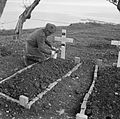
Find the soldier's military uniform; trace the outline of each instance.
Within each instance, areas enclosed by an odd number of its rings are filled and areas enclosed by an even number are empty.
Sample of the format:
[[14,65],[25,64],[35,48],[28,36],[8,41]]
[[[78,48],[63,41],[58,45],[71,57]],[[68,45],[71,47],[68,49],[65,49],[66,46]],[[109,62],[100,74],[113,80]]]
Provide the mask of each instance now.
[[28,65],[35,62],[42,61],[45,59],[45,55],[44,57],[45,53],[47,55],[51,55],[51,50],[48,50],[44,48],[45,43],[46,44],[52,49],[52,45],[50,43],[47,39],[47,35],[48,36],[52,34],[56,31],[56,26],[52,24],[48,23],[45,28],[46,29],[39,29],[30,34],[30,35],[26,40],[26,51],[25,60],[25,64]]

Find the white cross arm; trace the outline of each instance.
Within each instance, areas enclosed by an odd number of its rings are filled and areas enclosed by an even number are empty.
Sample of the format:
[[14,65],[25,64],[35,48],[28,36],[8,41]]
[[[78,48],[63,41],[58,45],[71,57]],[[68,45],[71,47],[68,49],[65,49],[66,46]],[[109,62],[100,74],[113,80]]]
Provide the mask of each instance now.
[[55,37],[55,41],[59,41],[67,43],[66,42],[74,43],[73,42],[73,38],[67,38],[59,37]]
[[113,40],[112,42],[111,40],[111,45],[120,45],[120,41],[117,41]]

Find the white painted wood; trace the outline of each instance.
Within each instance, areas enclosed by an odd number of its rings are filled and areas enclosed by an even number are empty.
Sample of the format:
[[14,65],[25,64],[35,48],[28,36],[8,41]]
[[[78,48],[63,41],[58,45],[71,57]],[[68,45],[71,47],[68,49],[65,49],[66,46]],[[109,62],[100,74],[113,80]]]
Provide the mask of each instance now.
[[56,36],[55,39],[55,41],[58,41],[62,43],[63,44],[67,42],[73,43],[73,38],[71,38],[59,37]]
[[54,51],[52,51],[52,53],[51,57],[55,59],[57,59],[57,53]]
[[36,63],[33,64],[28,66],[18,71],[12,75],[6,78],[1,81],[0,80],[0,84],[10,79],[18,74],[19,74],[24,71],[34,66]]
[[111,40],[111,45],[117,45],[115,46],[120,45],[120,41],[117,41],[113,40],[112,42]]
[[117,67],[120,67],[120,52],[119,50],[118,56]]
[[72,43],[73,43],[73,38],[66,38],[66,29],[62,29],[62,37],[55,37],[55,41],[60,41],[62,45],[61,48],[61,58],[64,59],[65,59],[65,54],[66,50],[65,52],[66,48],[66,44],[67,42]]
[[20,105],[21,105],[25,107],[28,103],[29,100],[28,97],[24,96],[25,95],[20,95],[19,99],[20,103],[19,101]]
[[80,57],[75,57],[75,62],[76,64],[80,63]]
[[91,94],[87,93],[86,94],[84,98],[84,101],[87,101],[90,95]]
[[88,116],[84,114],[77,113],[76,118],[77,119],[88,119]]
[[[113,40],[112,42],[111,40],[111,45],[113,45],[120,46],[120,41],[117,41]],[[118,56],[117,67],[120,67],[120,52],[119,50]]]
[[88,116],[86,115],[85,114],[86,107],[88,99],[89,99],[89,97],[93,90],[95,82],[97,78],[96,73],[97,75],[98,69],[98,65],[95,65],[94,76],[95,76],[93,80],[92,85],[91,85],[89,90],[88,93],[87,92],[83,100],[83,104],[82,102],[81,107],[80,113],[77,113],[76,118],[77,119],[88,119]]
[[65,37],[66,39],[66,29],[62,29],[62,37]]
[[65,59],[65,51],[66,47],[65,46],[61,46],[61,58],[64,59]]
[[7,95],[2,93],[3,92],[0,92],[0,96],[3,96],[1,97],[8,99],[6,100],[10,100],[19,104],[19,100],[17,100]]

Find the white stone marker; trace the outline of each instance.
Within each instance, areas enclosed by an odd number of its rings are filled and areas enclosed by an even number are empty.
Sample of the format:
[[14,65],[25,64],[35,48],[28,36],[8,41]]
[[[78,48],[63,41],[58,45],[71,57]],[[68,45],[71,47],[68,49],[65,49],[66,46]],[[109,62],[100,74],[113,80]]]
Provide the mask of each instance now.
[[55,59],[57,59],[57,53],[54,51],[52,51],[52,53],[51,57]]
[[25,95],[20,95],[19,99],[20,105],[24,106],[25,108],[29,100],[28,97],[24,96]]
[[[113,40],[112,42],[111,40],[111,45],[113,45],[120,46],[120,41],[117,41]],[[120,67],[120,52],[119,50],[118,56],[117,67]]]
[[75,57],[75,64],[81,63],[80,62],[80,57]]
[[61,41],[61,58],[64,59],[65,59],[65,55],[66,43],[67,42],[73,43],[73,38],[66,38],[66,29],[62,29],[62,37],[55,37],[55,41]]
[[84,114],[77,113],[76,115],[76,119],[88,119],[88,116]]

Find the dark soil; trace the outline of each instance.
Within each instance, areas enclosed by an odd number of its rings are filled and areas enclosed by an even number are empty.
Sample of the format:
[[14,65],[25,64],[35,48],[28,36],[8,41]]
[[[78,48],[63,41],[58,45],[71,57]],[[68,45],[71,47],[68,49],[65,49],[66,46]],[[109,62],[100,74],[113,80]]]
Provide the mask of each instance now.
[[98,73],[98,76],[93,93],[92,94],[89,99],[87,113],[91,110],[92,111],[91,115],[89,119],[105,119],[109,118],[114,119],[120,119],[120,69],[115,67],[107,67],[100,69]]
[[75,66],[74,62],[69,60],[55,59],[57,60],[51,59],[48,60],[48,61],[41,63],[36,64],[36,65],[31,68],[24,71],[22,73],[18,74],[12,78],[1,84],[0,85],[0,92],[1,92],[10,96],[11,97],[16,98],[14,99],[19,99],[20,94],[21,95],[24,95],[28,97],[29,99],[30,100],[35,97],[41,92],[48,87],[48,85],[64,75],[69,71]]
[[0,49],[0,68],[3,70],[0,70],[0,80],[1,80],[11,75],[17,71],[25,67],[24,61],[23,58],[25,46],[24,42],[21,40],[22,41],[17,41],[13,40],[11,36],[7,37],[9,36],[5,37],[4,39],[4,36],[2,40],[1,38]]
[[[17,104],[10,101],[8,101],[2,98],[0,98],[0,105],[1,115],[2,119],[29,119],[70,119],[68,118],[74,119],[76,114],[80,111],[80,106],[83,100],[83,98],[89,87],[92,81],[92,77],[94,66],[94,64],[90,61],[84,61],[82,65],[73,73],[72,73],[70,77],[65,77],[67,78],[62,79],[62,81],[57,84],[53,89],[43,96],[43,98],[38,100],[38,101],[33,104],[30,110],[28,110]],[[29,87],[29,90],[25,91],[29,94],[33,95],[34,89],[36,92],[40,92],[45,89],[47,85],[51,82],[55,81],[58,77],[62,76],[67,70],[72,68],[74,64],[67,61],[61,61],[60,59],[58,63],[58,61],[48,60],[50,61],[43,64],[39,64],[29,71],[32,72],[36,72],[33,77],[31,74],[22,73],[26,76],[26,81],[30,80],[28,81],[32,82],[30,81],[34,79],[38,79],[34,82],[38,81],[36,85],[37,89],[31,82],[32,86],[30,87],[26,85],[22,83],[21,87],[22,86],[25,90],[24,86]],[[17,96],[17,92],[21,92],[17,90],[17,91],[13,91],[13,94],[11,91],[11,95]],[[45,65],[46,66],[47,66],[44,71],[42,70],[41,70],[43,66],[43,70]],[[15,83],[12,79],[9,83]],[[54,70],[56,73],[51,72]],[[59,67],[59,71],[57,67],[57,65]],[[27,76],[31,78],[29,80]],[[16,78],[17,83],[19,83],[17,79]],[[28,82],[28,85],[31,84]],[[66,65],[62,64],[66,63]],[[37,67],[37,69],[34,68]],[[18,84],[17,84],[17,85],[21,86]],[[53,64],[55,65],[50,65]],[[11,84],[6,84],[9,85]],[[42,88],[40,87],[43,86]]]
[[[84,24],[80,23],[76,23],[69,26],[65,27],[57,27],[57,31],[55,35],[48,38],[52,41],[54,46],[59,46],[59,43],[54,42],[54,36],[61,36],[61,28],[67,28],[67,37],[74,38],[74,43],[72,44],[67,43],[66,52],[66,59],[74,59],[75,56],[80,57],[82,64],[83,65],[69,77],[65,78],[60,82],[40,100],[33,104],[30,110],[28,110],[21,106],[17,104],[6,100],[0,97],[0,118],[3,119],[70,119],[74,119],[76,114],[80,111],[80,106],[83,100],[85,93],[89,87],[91,83],[92,78],[91,74],[92,74],[93,65],[92,61],[96,61],[96,59],[101,58],[107,65],[112,65],[112,63],[116,63],[118,55],[118,51],[119,49],[115,46],[111,46],[111,40],[119,40],[120,36],[120,25],[102,24],[96,24],[90,23]],[[104,72],[109,72],[109,67],[100,71],[100,75],[99,79],[101,80],[97,80],[96,87],[88,105],[87,113],[92,114],[91,118],[100,119],[105,119],[113,118],[118,119],[119,115],[119,107],[118,109],[119,104],[118,93],[113,92],[119,89],[119,81],[114,78],[110,80],[114,83],[112,83],[106,78],[103,77],[106,75]],[[26,90],[21,93],[27,96],[31,99],[35,96],[38,92],[43,91],[47,87],[49,83],[55,81],[59,77],[60,77],[73,67],[69,67],[65,68],[62,64],[56,64],[57,62],[53,63],[51,59],[49,61],[42,64],[37,64],[31,69],[21,75],[17,75],[9,85],[10,90],[5,93],[11,93],[7,95],[13,95],[17,100],[20,94],[16,94],[13,90],[16,86],[12,84],[14,84],[22,79],[25,84],[19,83],[16,85],[24,88],[25,89],[26,81],[29,81],[27,88],[31,89],[28,91]],[[0,32],[0,81],[7,77],[13,74],[17,71],[25,67],[25,65],[23,61],[23,57],[25,48],[25,41],[30,32],[34,31],[34,29],[24,30],[24,34],[21,37],[21,39],[17,39],[13,31],[8,31]],[[110,68],[114,73],[108,73],[108,76],[111,77],[110,75],[118,75],[119,71],[114,68],[112,69]],[[110,86],[117,87],[113,89],[112,93]],[[104,98],[109,95],[109,91],[111,96],[108,98]],[[113,104],[111,100],[109,104],[108,104],[108,100],[110,100],[113,99]],[[112,94],[117,94],[114,99]],[[51,63],[55,65],[52,69]],[[54,67],[59,65],[60,69]],[[64,63],[69,61],[59,61]],[[49,66],[49,70],[44,66]],[[41,70],[43,66],[45,72]],[[52,71],[56,71],[54,75]],[[102,80],[101,77],[107,80]],[[21,91],[15,90],[19,93]],[[32,93],[30,96],[30,92],[36,92]],[[109,109],[114,106],[115,108]],[[106,104],[113,106],[107,106]],[[95,92],[96,90],[100,93]],[[108,93],[103,93],[106,91]],[[93,106],[89,106],[91,104]],[[23,79],[26,78],[27,80]]]

